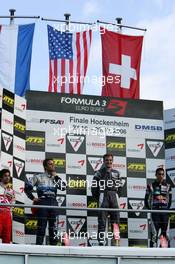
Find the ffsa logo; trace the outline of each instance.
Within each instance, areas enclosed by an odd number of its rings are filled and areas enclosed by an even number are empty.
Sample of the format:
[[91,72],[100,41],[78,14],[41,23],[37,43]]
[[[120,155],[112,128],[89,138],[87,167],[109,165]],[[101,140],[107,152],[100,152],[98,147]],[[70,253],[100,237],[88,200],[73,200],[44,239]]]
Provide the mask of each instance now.
[[135,126],[135,130],[145,132],[158,132],[163,131],[163,128],[160,126],[148,125],[144,125],[136,124]]
[[57,125],[61,125],[64,124],[64,120],[60,120],[50,119],[40,119],[40,123],[45,124]]

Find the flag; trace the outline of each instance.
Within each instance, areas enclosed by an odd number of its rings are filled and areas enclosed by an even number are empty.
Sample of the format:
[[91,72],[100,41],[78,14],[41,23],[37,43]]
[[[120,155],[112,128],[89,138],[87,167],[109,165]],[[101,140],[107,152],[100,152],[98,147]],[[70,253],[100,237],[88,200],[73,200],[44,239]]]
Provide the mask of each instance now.
[[74,94],[82,94],[84,82],[85,77],[88,63],[88,59],[90,51],[91,42],[92,34],[92,30],[85,31],[81,32],[72,33],[68,32],[63,32],[59,31],[48,25],[48,33],[49,55],[49,86],[48,91],[51,92],[69,93]]
[[139,88],[140,74],[141,52],[142,50],[143,36],[130,36],[118,33],[105,30],[104,34],[101,34],[102,48],[102,57],[103,77],[102,92],[102,96],[139,99],[140,95],[140,86]]
[[30,89],[30,68],[31,62],[32,46],[34,30],[35,24],[29,24],[25,25],[1,25],[0,28],[0,83],[3,87],[8,89],[20,96],[23,96],[25,93],[25,91]]

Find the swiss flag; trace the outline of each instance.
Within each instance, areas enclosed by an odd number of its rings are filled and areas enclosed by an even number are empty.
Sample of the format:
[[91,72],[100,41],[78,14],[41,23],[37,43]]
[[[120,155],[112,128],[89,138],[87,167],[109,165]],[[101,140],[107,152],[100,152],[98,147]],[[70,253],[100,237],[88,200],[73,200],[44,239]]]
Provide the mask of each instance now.
[[139,99],[140,95],[139,80],[140,82],[140,69],[141,55],[143,40],[143,36],[130,36],[118,33],[105,30],[104,34],[101,34],[102,46],[102,53],[103,75],[104,81],[102,85],[102,96]]

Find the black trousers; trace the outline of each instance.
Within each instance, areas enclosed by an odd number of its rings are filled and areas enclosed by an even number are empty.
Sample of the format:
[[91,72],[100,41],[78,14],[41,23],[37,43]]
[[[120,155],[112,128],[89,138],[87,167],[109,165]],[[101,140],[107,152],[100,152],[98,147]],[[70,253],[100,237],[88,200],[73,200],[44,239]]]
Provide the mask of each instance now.
[[[110,216],[110,223],[112,224],[117,223],[115,224],[119,224],[120,219],[120,215],[118,211],[99,211],[98,218],[98,239],[104,241],[104,237],[106,226],[106,221],[109,214]],[[105,192],[100,194],[99,203],[99,207],[102,208],[119,208],[118,196],[116,192],[114,191],[107,191]]]
[[150,247],[154,247],[154,244],[157,243],[158,235],[160,229],[161,231],[161,235],[164,235],[162,236],[167,237],[167,230],[168,226],[169,216],[167,213],[152,213],[151,218],[151,236]]
[[[54,232],[55,230],[56,218],[58,211],[58,210],[47,208],[40,208],[39,210],[38,208],[37,217],[38,221],[37,230],[36,244],[38,245],[42,245],[43,243],[44,238],[47,224],[47,220],[49,223],[49,241],[50,245],[56,245],[56,241]],[[49,197],[45,198],[41,198],[41,199],[38,204],[39,205],[44,205],[57,206],[58,204],[55,198],[52,198]]]

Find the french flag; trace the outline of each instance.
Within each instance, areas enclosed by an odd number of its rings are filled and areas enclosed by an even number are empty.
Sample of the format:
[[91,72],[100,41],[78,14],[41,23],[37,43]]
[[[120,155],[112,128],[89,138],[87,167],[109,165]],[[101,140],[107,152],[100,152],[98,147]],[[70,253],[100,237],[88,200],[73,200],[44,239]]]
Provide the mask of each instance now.
[[31,24],[21,25],[0,25],[0,85],[4,88],[8,89],[20,96],[23,96],[25,93],[25,91],[30,89],[30,72],[32,49],[33,38],[35,23]]

